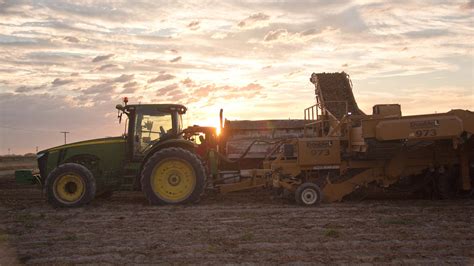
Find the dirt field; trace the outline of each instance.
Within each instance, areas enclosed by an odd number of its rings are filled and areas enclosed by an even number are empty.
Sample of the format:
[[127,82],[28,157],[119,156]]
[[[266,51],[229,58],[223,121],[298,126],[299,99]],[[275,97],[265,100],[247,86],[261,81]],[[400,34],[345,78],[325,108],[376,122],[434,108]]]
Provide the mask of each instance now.
[[86,207],[74,209],[54,209],[46,204],[39,190],[32,186],[18,186],[11,182],[11,177],[0,177],[0,264],[25,263],[40,264],[63,263],[175,263],[179,264],[194,263],[202,264],[245,263],[391,263],[437,264],[442,263],[474,264],[474,201],[371,201],[324,204],[317,208],[296,207],[282,200],[271,200],[267,193],[260,191],[242,194],[204,198],[197,206],[149,206],[140,192],[117,192],[110,200],[100,199]]

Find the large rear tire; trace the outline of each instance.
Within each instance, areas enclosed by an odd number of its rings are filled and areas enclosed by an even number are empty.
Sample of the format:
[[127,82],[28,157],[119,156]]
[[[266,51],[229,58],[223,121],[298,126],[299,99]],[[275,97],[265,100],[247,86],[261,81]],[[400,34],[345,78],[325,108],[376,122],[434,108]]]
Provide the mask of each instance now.
[[53,205],[59,207],[77,207],[82,206],[90,202],[95,197],[96,191],[96,182],[91,171],[82,165],[74,163],[66,163],[57,167],[50,173],[46,179],[45,185],[48,202]]
[[163,204],[180,204],[196,202],[199,198],[203,191],[206,179],[205,170],[200,159],[194,154],[187,150],[180,148],[165,148],[152,155],[146,162],[141,175],[141,182],[142,190],[150,203],[154,205]]

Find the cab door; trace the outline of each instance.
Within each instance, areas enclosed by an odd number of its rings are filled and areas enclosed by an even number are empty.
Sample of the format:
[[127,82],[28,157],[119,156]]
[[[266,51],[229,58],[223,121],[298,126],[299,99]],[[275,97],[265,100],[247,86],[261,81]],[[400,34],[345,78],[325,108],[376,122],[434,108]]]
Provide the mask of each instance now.
[[171,113],[159,111],[160,110],[137,110],[135,118],[133,137],[133,146],[132,150],[133,158],[138,160],[143,159],[144,155],[156,144],[162,140],[168,137],[174,136],[173,117]]

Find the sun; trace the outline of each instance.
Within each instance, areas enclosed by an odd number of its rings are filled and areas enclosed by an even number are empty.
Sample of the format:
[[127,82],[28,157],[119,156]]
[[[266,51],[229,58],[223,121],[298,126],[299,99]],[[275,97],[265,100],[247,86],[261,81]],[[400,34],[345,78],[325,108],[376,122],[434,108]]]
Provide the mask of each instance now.
[[219,136],[221,132],[220,123],[220,121],[218,117],[216,118],[212,117],[214,118],[209,118],[205,120],[203,120],[197,121],[192,124],[195,124],[201,126],[208,126],[213,127],[216,129],[216,133],[218,137]]

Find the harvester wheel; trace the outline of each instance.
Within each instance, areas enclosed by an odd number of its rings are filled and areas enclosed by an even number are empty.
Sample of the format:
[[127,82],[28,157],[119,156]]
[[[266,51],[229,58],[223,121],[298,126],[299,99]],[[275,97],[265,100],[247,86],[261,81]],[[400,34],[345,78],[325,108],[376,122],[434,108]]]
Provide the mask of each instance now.
[[46,179],[45,185],[47,197],[48,200],[52,205],[60,207],[78,207],[88,203],[95,197],[96,191],[96,182],[91,171],[82,165],[74,163],[66,163],[57,167],[50,173]]
[[322,198],[322,193],[320,189],[316,184],[308,182],[302,184],[296,189],[295,194],[295,199],[298,204],[304,206],[315,206],[319,204],[321,202]]
[[187,150],[180,148],[166,148],[157,152],[150,157],[144,166],[141,177],[142,190],[150,203],[154,205],[161,204],[179,204],[196,202],[199,198],[203,191],[206,179],[205,170],[201,161],[196,155]]

